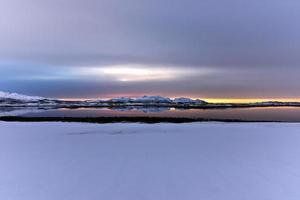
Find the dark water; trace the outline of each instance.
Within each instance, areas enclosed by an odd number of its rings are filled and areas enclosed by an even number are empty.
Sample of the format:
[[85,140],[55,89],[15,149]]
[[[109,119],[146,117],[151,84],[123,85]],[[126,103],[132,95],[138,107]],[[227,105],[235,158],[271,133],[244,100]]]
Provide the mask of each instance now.
[[219,109],[186,109],[164,108],[130,108],[132,109],[124,108],[113,109],[103,108],[91,108],[69,109],[42,110],[40,109],[0,109],[0,116],[11,116],[34,117],[83,117],[81,118],[90,117],[162,117],[197,118],[205,119],[226,120],[268,121],[270,121],[300,122],[300,107],[266,107],[262,108],[241,108]]

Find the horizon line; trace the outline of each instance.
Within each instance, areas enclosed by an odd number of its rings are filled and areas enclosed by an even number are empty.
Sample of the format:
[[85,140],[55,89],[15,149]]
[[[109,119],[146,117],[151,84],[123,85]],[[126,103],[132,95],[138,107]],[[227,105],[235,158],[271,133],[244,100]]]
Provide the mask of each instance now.
[[[183,96],[180,96],[176,97],[166,97],[168,98],[172,98],[170,99],[183,97],[185,98],[198,99],[203,100],[209,103],[247,103],[266,102],[270,101],[287,102],[300,102],[300,98],[203,98],[191,97]],[[98,97],[100,98],[57,98],[63,100],[75,101],[94,100],[98,100],[103,99],[101,100],[106,100],[114,98],[121,98],[123,96],[118,97],[104,98]],[[144,95],[147,96],[156,96],[154,95]],[[135,97],[128,97],[131,98],[137,98]]]

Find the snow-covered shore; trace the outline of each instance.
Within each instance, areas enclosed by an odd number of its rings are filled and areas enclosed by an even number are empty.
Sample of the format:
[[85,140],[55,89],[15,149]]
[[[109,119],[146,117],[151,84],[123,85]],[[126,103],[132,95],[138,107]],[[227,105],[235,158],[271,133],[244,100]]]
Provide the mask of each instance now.
[[251,200],[263,200],[267,199],[278,200],[300,200],[300,124],[294,123],[202,123],[170,124],[166,123],[154,124],[120,123],[112,124],[52,123],[38,123],[0,122],[0,199],[7,200],[91,200],[95,199],[116,200]]

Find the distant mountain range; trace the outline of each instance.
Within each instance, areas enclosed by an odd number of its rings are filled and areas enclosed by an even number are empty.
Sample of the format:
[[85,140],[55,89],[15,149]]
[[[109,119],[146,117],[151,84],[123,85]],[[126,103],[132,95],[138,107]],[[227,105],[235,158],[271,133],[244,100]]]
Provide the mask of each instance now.
[[106,100],[98,99],[100,100],[93,100],[71,101],[57,99],[47,98],[35,96],[29,96],[15,93],[1,92],[0,90],[0,107],[22,107],[63,108],[95,107],[117,107],[140,106],[169,107],[197,108],[214,108],[247,107],[256,107],[279,106],[300,106],[300,102],[283,102],[271,101],[267,102],[247,103],[209,103],[203,100],[197,99],[192,99],[183,97],[170,99],[172,98],[157,96],[146,96],[135,98],[122,97],[118,98],[114,98]]
[[23,95],[16,93],[12,93],[4,92],[0,91],[0,100],[9,100],[26,101],[37,101],[41,100],[46,99],[46,98],[35,96],[31,96]]

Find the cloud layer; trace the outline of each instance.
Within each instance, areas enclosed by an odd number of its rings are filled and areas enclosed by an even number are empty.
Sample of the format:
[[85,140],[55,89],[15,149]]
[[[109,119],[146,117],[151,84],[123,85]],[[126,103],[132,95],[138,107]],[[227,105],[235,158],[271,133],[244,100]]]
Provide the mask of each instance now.
[[133,95],[148,94],[161,94],[169,96],[181,95],[228,98],[299,97],[300,51],[300,2],[292,0],[255,0],[251,1],[235,0],[222,1],[212,0],[189,0],[185,1],[175,0],[57,0],[2,0],[0,7],[0,74],[0,90],[8,90],[38,95],[77,97],[84,95],[92,97],[125,94]]

